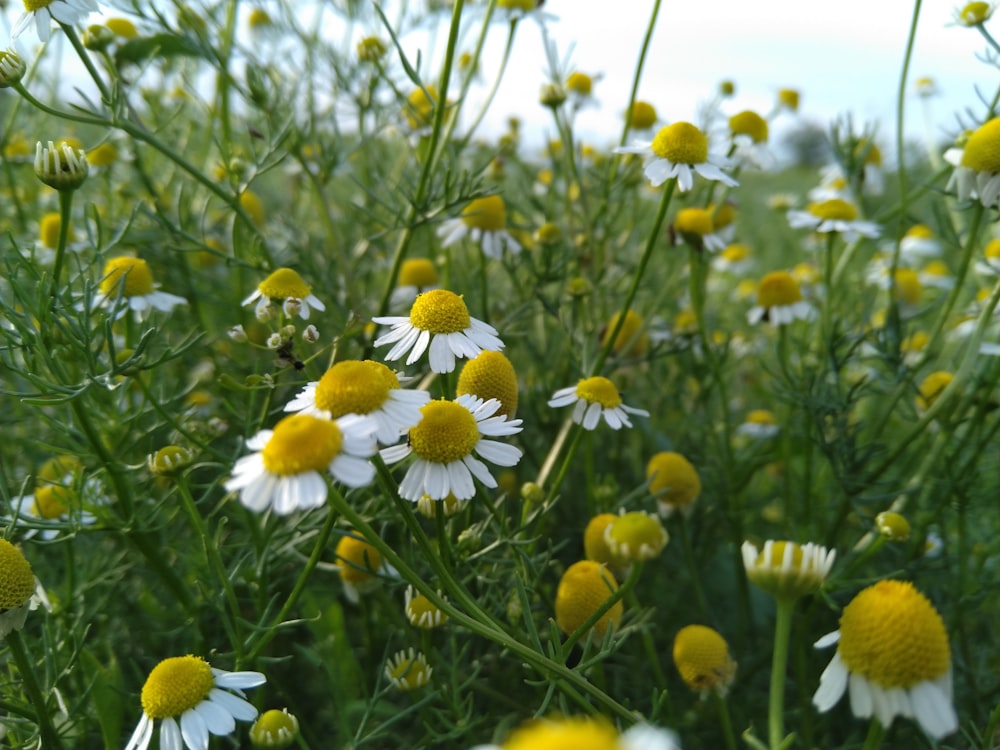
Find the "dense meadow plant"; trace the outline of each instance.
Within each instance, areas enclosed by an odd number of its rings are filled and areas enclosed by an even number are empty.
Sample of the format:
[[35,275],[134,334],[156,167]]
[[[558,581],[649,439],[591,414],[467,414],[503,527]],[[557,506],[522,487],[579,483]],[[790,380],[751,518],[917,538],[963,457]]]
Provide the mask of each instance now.
[[[15,748],[501,748],[505,750],[666,750],[670,748],[996,748],[1000,742],[1000,435],[1000,112],[1000,90],[979,92],[946,143],[904,144],[901,124],[860,128],[847,117],[830,125],[828,167],[776,167],[774,122],[798,117],[799,91],[780,88],[772,112],[743,109],[731,81],[692,105],[689,121],[662,122],[644,67],[661,2],[643,3],[647,31],[615,142],[584,143],[575,122],[582,107],[600,107],[600,77],[563,59],[548,35],[561,9],[529,0],[386,3],[340,0],[305,7],[295,2],[28,0],[2,4],[12,41],[0,54],[0,264],[0,746]],[[542,150],[529,146],[516,112],[498,139],[482,127],[516,40],[530,31],[549,63],[537,103],[553,137]],[[990,32],[993,4],[974,2],[922,23],[949,23],[995,69],[1000,49]],[[920,2],[915,3],[899,81],[898,121],[913,100],[929,106],[935,84],[909,72]],[[482,50],[494,36],[505,42],[492,70]],[[418,57],[405,53],[415,35],[427,42]]]

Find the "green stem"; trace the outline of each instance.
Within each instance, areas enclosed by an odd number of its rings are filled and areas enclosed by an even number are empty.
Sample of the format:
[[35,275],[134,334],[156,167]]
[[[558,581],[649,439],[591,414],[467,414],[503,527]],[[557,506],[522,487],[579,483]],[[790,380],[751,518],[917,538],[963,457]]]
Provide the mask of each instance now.
[[[559,489],[567,474],[571,463],[576,452],[585,429],[580,425],[576,425],[575,432],[572,441],[556,476],[546,492],[545,498],[543,506],[547,506],[555,497],[558,493]],[[544,490],[544,486],[539,482],[539,484]]]
[[64,261],[70,227],[72,202],[74,191],[70,190],[59,190],[60,225],[52,278],[49,296],[50,300],[50,310],[54,305],[58,292],[61,272]]
[[726,700],[717,692],[712,690],[713,701],[716,705],[719,717],[719,721],[722,727],[725,743],[727,750],[736,750],[736,741],[729,710]]
[[794,607],[794,599],[776,598],[776,613],[774,647],[770,685],[768,726],[769,730],[769,750],[779,750],[784,742],[784,694],[790,637],[792,612]]
[[863,746],[863,750],[876,750],[881,744],[885,734],[884,729],[877,718],[872,718],[866,738]]
[[35,710],[35,716],[39,729],[41,744],[47,750],[60,750],[62,746],[61,739],[52,722],[52,712],[47,705],[35,677],[35,665],[30,662],[19,631],[14,630],[7,635],[5,641],[9,648],[21,677],[23,689]]

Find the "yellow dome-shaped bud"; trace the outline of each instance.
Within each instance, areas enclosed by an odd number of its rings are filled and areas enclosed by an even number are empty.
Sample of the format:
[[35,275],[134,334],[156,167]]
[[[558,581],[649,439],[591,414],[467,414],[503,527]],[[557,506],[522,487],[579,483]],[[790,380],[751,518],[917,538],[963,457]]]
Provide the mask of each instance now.
[[616,567],[624,567],[618,565],[605,537],[605,530],[619,517],[611,513],[603,513],[592,518],[585,529],[584,534],[584,549],[586,559]]
[[366,582],[381,568],[382,564],[381,556],[377,549],[362,538],[350,534],[346,534],[340,538],[335,550],[335,555],[338,560],[340,578],[346,583],[354,585]]
[[[630,309],[626,314],[624,322],[614,340],[613,351],[617,354],[629,357],[643,357],[648,353],[649,345],[649,336],[644,330],[644,320],[641,315]],[[620,313],[615,313],[610,319],[601,336],[601,345],[606,346],[611,333],[617,325],[620,318]]]
[[647,102],[638,100],[633,103],[631,110],[627,114],[628,123],[630,128],[640,130],[644,130],[652,127],[658,121],[658,115],[653,105]]
[[151,671],[141,691],[141,702],[146,715],[154,719],[177,717],[201,703],[215,686],[215,681],[209,664],[202,658],[190,655],[182,657],[174,657],[163,660]]
[[683,455],[675,452],[661,452],[654,455],[647,464],[646,474],[651,494],[657,499],[662,514],[668,513],[672,510],[686,509],[695,501],[700,494],[702,487],[700,478],[695,468]]
[[280,710],[272,709],[262,713],[252,726],[249,732],[249,737],[253,746],[262,750],[282,750],[290,746],[295,740],[299,732],[299,724],[297,718],[285,709]]
[[30,565],[19,549],[5,539],[0,539],[0,611],[19,608],[28,603],[35,590],[35,579]]
[[954,377],[953,374],[947,371],[937,371],[930,374],[921,382],[916,399],[916,403],[919,408],[926,410],[932,406],[944,390],[952,381]]
[[910,534],[910,525],[906,518],[900,514],[895,512],[888,511],[877,514],[875,521],[876,527],[881,535],[892,541],[904,541],[908,539]]
[[[618,587],[615,577],[605,566],[590,560],[584,560],[571,565],[562,576],[557,589],[555,605],[555,615],[558,626],[567,635],[571,634],[579,628],[611,597]],[[623,612],[623,604],[618,600],[593,624],[593,631],[598,638],[603,637],[607,629],[612,623],[616,626],[620,622]]]
[[673,659],[676,667],[686,685],[691,689],[705,694],[712,691],[724,696],[735,675],[737,664],[730,656],[726,640],[716,631],[703,625],[690,625],[680,630],[675,637],[673,648]]
[[745,135],[750,137],[754,143],[767,143],[769,134],[767,121],[757,113],[750,110],[745,110],[729,118],[729,126],[730,130],[733,135]]
[[973,132],[966,143],[962,153],[961,166],[969,168],[975,172],[993,174],[1000,173],[1000,117],[990,120]]
[[516,372],[506,355],[495,351],[483,351],[465,364],[459,376],[456,392],[458,396],[470,394],[485,400],[496,399],[502,404],[497,414],[503,414],[512,419],[517,409],[519,392]]

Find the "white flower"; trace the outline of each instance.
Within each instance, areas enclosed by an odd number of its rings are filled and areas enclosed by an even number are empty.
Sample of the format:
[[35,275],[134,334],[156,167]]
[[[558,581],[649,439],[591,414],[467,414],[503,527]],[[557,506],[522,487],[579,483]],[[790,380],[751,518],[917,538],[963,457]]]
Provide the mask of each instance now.
[[276,301],[291,302],[283,307],[283,312],[290,316],[296,313],[304,320],[308,320],[311,308],[320,311],[325,311],[325,305],[311,293],[311,288],[294,269],[282,267],[276,270],[260,283],[255,291],[242,301],[242,305],[246,306],[256,301],[255,315],[260,320],[265,321],[269,318],[268,309],[272,302]]
[[558,408],[574,404],[572,420],[587,430],[594,430],[602,416],[607,424],[613,429],[617,430],[624,426],[633,427],[628,415],[632,414],[648,417],[649,411],[624,405],[617,389],[611,381],[601,375],[580,380],[578,385],[557,390],[548,402],[549,407]]
[[457,500],[471,499],[475,494],[474,478],[490,489],[497,487],[497,482],[480,458],[501,466],[515,466],[523,453],[519,448],[489,438],[513,435],[521,431],[521,420],[497,414],[502,404],[494,398],[486,401],[466,393],[453,401],[441,400],[430,401],[421,408],[421,420],[410,429],[407,443],[383,449],[380,456],[388,463],[397,463],[412,453],[416,456],[399,487],[399,496],[417,503],[425,494],[433,500],[444,500],[452,493]]
[[460,217],[443,222],[436,232],[442,241],[442,247],[449,247],[466,236],[480,244],[484,255],[492,259],[501,260],[505,248],[513,254],[519,253],[522,249],[520,245],[506,230],[506,209],[503,199],[497,194],[471,201],[463,210]]
[[961,149],[956,148],[948,149],[944,155],[945,160],[954,165],[955,169],[946,188],[950,190],[954,188],[960,201],[976,198],[986,207],[1000,207],[1000,162],[998,144],[1000,140],[1000,116],[988,121],[970,135]]
[[137,319],[141,319],[153,309],[168,313],[177,305],[188,304],[185,299],[175,295],[158,291],[158,285],[154,284],[152,274],[145,260],[126,256],[120,256],[109,260],[104,266],[103,277],[99,286],[99,292],[94,301],[95,307],[105,307],[113,311],[117,319],[123,316],[129,309],[133,311]]
[[832,198],[821,202],[811,203],[805,211],[793,210],[786,214],[792,228],[806,228],[819,233],[840,232],[848,242],[860,237],[877,238],[881,232],[879,225],[872,222],[857,219],[858,213],[857,208],[846,200]]
[[765,320],[775,327],[788,324],[798,319],[811,320],[815,314],[814,309],[803,298],[798,283],[790,273],[783,271],[768,273],[760,282],[757,291],[757,304],[748,311],[747,318],[749,323],[753,325]]
[[34,17],[36,32],[40,42],[47,42],[50,37],[50,29],[52,21],[68,25],[75,25],[79,23],[91,12],[100,12],[96,0],[33,0],[30,4],[34,9],[28,9],[28,3],[24,4],[27,10],[19,17],[11,31],[11,36],[16,39],[28,26]]
[[708,140],[702,131],[690,123],[678,122],[660,129],[651,142],[616,148],[615,153],[644,155],[653,157],[643,171],[653,187],[661,185],[669,179],[676,178],[678,191],[684,192],[692,188],[695,173],[706,179],[719,181],[728,186],[737,186],[737,181],[728,176],[721,168],[730,166],[725,158],[709,153]]

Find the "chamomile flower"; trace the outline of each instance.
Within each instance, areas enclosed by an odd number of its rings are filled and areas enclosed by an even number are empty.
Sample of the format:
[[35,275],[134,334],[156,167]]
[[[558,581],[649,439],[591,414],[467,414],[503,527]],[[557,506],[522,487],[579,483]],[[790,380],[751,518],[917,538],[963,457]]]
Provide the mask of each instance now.
[[[409,585],[405,593],[405,613],[408,620],[412,625],[424,629],[430,629],[438,627],[447,622],[448,616],[436,605],[425,596],[414,591],[413,586]],[[445,598],[439,593],[440,598]]]
[[697,471],[687,458],[678,453],[666,451],[655,454],[647,463],[646,476],[650,493],[656,498],[660,515],[667,517],[676,510],[689,513],[702,488],[701,481]]
[[942,260],[933,260],[923,266],[918,275],[919,281],[924,287],[929,287],[939,289],[950,289],[954,287],[955,279],[947,265]]
[[579,380],[577,385],[557,390],[548,402],[549,407],[558,408],[574,405],[572,420],[587,430],[595,430],[602,416],[609,427],[616,430],[633,426],[629,418],[629,414],[648,417],[648,411],[623,404],[618,390],[610,380],[601,375]]
[[310,308],[320,311],[325,311],[325,304],[311,293],[311,288],[301,277],[297,272],[290,268],[283,267],[276,270],[272,273],[259,284],[256,290],[240,303],[245,306],[257,301],[255,311],[259,319],[261,313],[273,303],[294,300],[298,302],[298,315],[304,320],[308,320],[310,315]]
[[271,430],[263,430],[246,441],[247,448],[255,452],[237,460],[230,479],[224,484],[227,491],[238,491],[243,505],[257,513],[272,508],[278,516],[321,506],[326,500],[328,489],[321,472],[328,472],[335,479],[350,487],[366,486],[374,477],[374,468],[368,459],[376,450],[375,434],[379,425],[371,418],[351,414],[335,420],[324,419],[307,414],[294,414],[284,418]]
[[299,723],[296,717],[289,713],[287,709],[271,709],[261,714],[251,727],[249,731],[249,737],[253,748],[267,748],[271,750],[281,750],[290,746],[295,740],[299,733]]
[[747,314],[748,323],[755,324],[765,320],[775,327],[788,324],[798,319],[811,320],[815,314],[813,307],[803,299],[801,290],[798,283],[790,273],[783,271],[777,271],[765,275],[758,284],[757,293],[757,303]]
[[437,235],[442,239],[442,247],[449,247],[467,236],[473,241],[479,243],[485,256],[497,260],[502,259],[505,247],[512,254],[520,253],[521,245],[506,231],[506,206],[501,195],[491,195],[471,201],[464,209],[460,217],[446,221],[437,229]]
[[737,427],[736,432],[737,434],[759,439],[765,439],[773,437],[780,432],[780,428],[776,421],[775,416],[768,410],[759,409],[750,411],[747,415],[744,422]]
[[366,415],[377,424],[376,438],[384,445],[395,444],[401,435],[420,420],[420,409],[431,397],[426,391],[402,389],[397,375],[383,364],[373,361],[344,360],[333,365],[319,380],[308,383],[283,409],[287,412],[296,412],[335,419],[351,414]]
[[713,269],[725,273],[741,276],[751,270],[753,263],[752,255],[749,247],[741,243],[732,243],[725,247],[720,254],[713,258],[712,263]]
[[703,249],[710,252],[717,252],[723,250],[726,246],[726,242],[720,234],[716,233],[711,210],[697,207],[690,207],[679,210],[672,225],[675,233],[681,239],[692,244],[697,249]]
[[729,130],[734,150],[734,159],[741,163],[747,163],[762,169],[769,169],[775,165],[775,159],[768,146],[769,129],[767,121],[759,114],[751,110],[745,110],[729,118]]
[[501,406],[497,413],[512,419],[517,411],[519,393],[517,375],[510,360],[500,352],[484,351],[464,365],[457,382],[456,395],[461,396],[467,394],[486,400],[495,399],[499,401]]
[[242,690],[262,685],[267,680],[263,674],[256,672],[229,672],[211,667],[204,659],[191,655],[164,659],[150,673],[141,691],[142,716],[124,750],[147,750],[151,743],[156,721],[160,719],[159,746],[160,750],[203,750],[208,747],[209,735],[224,736],[234,732],[236,720],[251,721],[257,717],[257,709],[244,699]]
[[638,154],[652,158],[643,171],[653,187],[658,187],[671,178],[676,178],[678,190],[684,192],[692,188],[695,173],[705,179],[719,181],[728,186],[737,186],[737,181],[728,176],[723,170],[729,164],[724,158],[710,154],[707,136],[693,124],[681,121],[661,128],[651,142],[616,148],[615,153]]
[[337,560],[335,568],[339,576],[346,598],[356,605],[360,600],[360,592],[376,582],[378,574],[395,575],[396,571],[383,559],[377,548],[355,532],[343,534],[338,542],[334,553]]
[[900,243],[900,251],[901,257],[912,260],[929,256],[936,256],[941,254],[942,247],[940,242],[929,227],[923,224],[917,224],[907,230]]
[[395,309],[404,305],[411,305],[418,295],[438,288],[438,273],[434,262],[426,258],[412,258],[403,261],[397,280],[397,285],[391,296],[391,304]]
[[898,715],[916,720],[925,732],[938,740],[958,730],[958,720],[952,700],[952,670],[950,649],[944,623],[932,604],[910,582],[883,580],[863,590],[844,608],[838,630],[820,639],[814,646],[821,649],[837,643],[837,652],[821,676],[813,702],[820,712],[827,712],[848,692],[853,715],[864,720],[873,716],[887,729]]
[[633,104],[631,109],[626,114],[626,119],[631,130],[645,131],[653,127],[659,119],[655,108],[651,103],[637,99]]
[[[642,316],[630,308],[626,313],[624,322],[614,339],[612,350],[616,355],[632,358],[638,358],[645,357],[648,352],[651,338],[645,328],[645,322]],[[621,312],[615,312],[602,330],[600,341],[602,347],[607,345],[611,334],[617,327]]]
[[107,308],[115,312],[115,317],[122,317],[130,308],[137,318],[142,318],[153,309],[169,313],[174,307],[188,303],[184,298],[158,290],[158,285],[154,283],[152,273],[144,259],[127,256],[121,256],[107,261],[104,267],[97,297],[94,302],[95,306]]
[[496,481],[480,457],[500,466],[515,466],[523,454],[519,448],[491,439],[521,432],[521,421],[498,414],[502,404],[495,399],[485,400],[466,394],[452,401],[442,400],[430,401],[421,408],[421,420],[408,431],[408,442],[381,450],[381,457],[388,463],[397,463],[413,453],[415,458],[399,487],[400,497],[417,503],[425,493],[433,500],[443,500],[451,494],[458,500],[471,499],[475,494],[474,478],[490,489],[498,486]]
[[386,361],[394,361],[407,355],[406,365],[414,364],[428,349],[431,370],[440,374],[454,371],[456,358],[473,358],[485,350],[498,351],[505,345],[498,337],[496,329],[480,320],[471,317],[462,297],[447,290],[437,289],[418,296],[407,317],[393,316],[372,318],[375,323],[391,326],[390,330],[375,341],[375,347],[395,344],[385,356]]
[[834,198],[819,202],[810,203],[805,211],[794,210],[787,213],[789,224],[794,228],[806,228],[819,233],[831,233],[836,232],[842,234],[845,240],[852,241],[858,237],[877,238],[881,232],[879,225],[873,222],[858,220],[858,210],[853,204],[844,199]]
[[635,561],[645,561],[658,557],[669,541],[669,537],[658,517],[642,511],[632,511],[620,515],[605,527],[604,540],[617,568]]
[[760,551],[751,542],[744,542],[741,549],[746,575],[751,582],[780,599],[795,599],[815,592],[823,585],[836,557],[836,551],[811,543],[801,545],[795,542],[768,540]]
[[412,647],[408,650],[400,650],[386,663],[384,671],[386,677],[393,686],[400,690],[407,692],[425,686],[432,676],[433,670],[429,665],[425,656],[422,652],[417,652]]
[[[558,584],[555,603],[555,618],[558,626],[563,633],[570,635],[579,628],[606,603],[619,587],[613,574],[603,565],[591,560],[584,560],[575,563],[566,570]],[[619,624],[624,611],[622,603],[619,599],[591,625],[594,633],[599,639],[603,637],[609,626]]]
[[987,121],[970,135],[961,149],[953,148],[945,152],[944,159],[954,165],[955,169],[946,189],[955,189],[958,199],[964,201],[973,198],[977,199],[986,207],[1000,207],[1000,116]]
[[97,518],[90,512],[81,508],[83,504],[94,504],[103,501],[99,479],[91,478],[84,481],[71,475],[63,482],[39,482],[33,494],[12,498],[12,514],[16,516],[18,525],[28,527],[23,536],[26,540],[37,533],[41,539],[48,541],[57,537],[60,532],[75,525],[91,525]]
[[21,629],[25,622],[28,612],[37,609],[40,603],[49,606],[40,584],[34,574],[30,564],[19,549],[8,541],[0,537],[0,642],[11,632]]
[[725,639],[714,629],[700,625],[690,625],[681,629],[675,637],[673,647],[673,657],[674,663],[684,682],[690,689],[701,693],[704,698],[713,691],[723,698],[735,676],[737,665],[730,655]]
[[604,719],[592,717],[558,717],[531,721],[514,730],[501,745],[479,745],[472,750],[679,750],[680,746],[676,735],[669,730],[642,723],[636,724],[621,734]]
[[53,21],[67,25],[75,25],[79,23],[91,12],[100,12],[96,0],[24,0],[25,11],[18,19],[11,31],[11,37],[15,39],[26,29],[33,20],[38,38],[42,42],[47,42],[50,37],[51,24]]
[[558,20],[557,16],[542,10],[543,0],[497,0],[498,17],[505,21],[513,21],[525,18],[532,18],[541,25],[545,22]]

